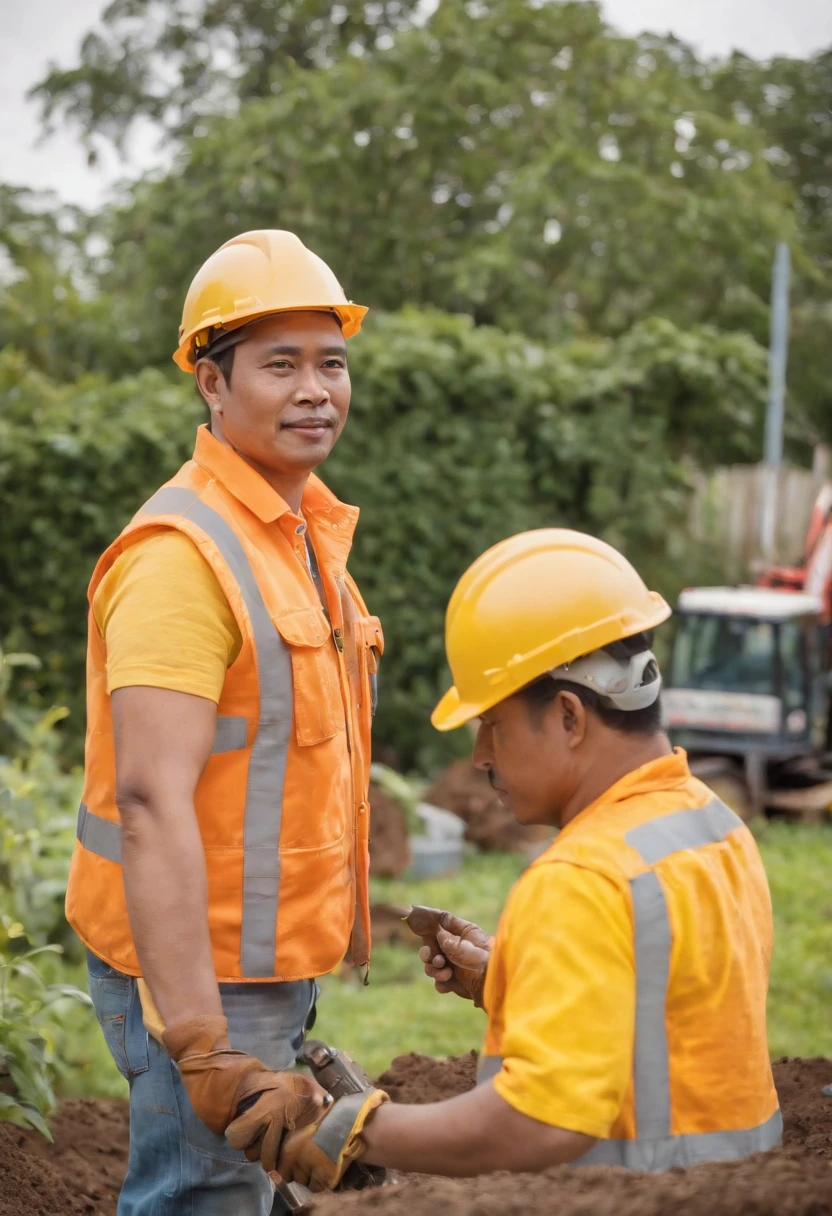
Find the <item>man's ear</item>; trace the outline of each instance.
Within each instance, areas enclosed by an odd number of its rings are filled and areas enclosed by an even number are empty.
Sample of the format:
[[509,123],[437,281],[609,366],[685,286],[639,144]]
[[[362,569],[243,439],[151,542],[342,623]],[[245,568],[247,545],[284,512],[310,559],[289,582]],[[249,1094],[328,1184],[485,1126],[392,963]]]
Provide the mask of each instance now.
[[207,358],[198,361],[195,366],[194,373],[198,389],[213,415],[216,411],[222,413],[221,402],[221,393],[225,386],[224,378],[218,366],[211,359]]
[[573,748],[579,746],[585,737],[587,720],[585,706],[577,695],[568,691],[563,690],[558,693],[556,704],[562,727],[567,737],[567,745]]

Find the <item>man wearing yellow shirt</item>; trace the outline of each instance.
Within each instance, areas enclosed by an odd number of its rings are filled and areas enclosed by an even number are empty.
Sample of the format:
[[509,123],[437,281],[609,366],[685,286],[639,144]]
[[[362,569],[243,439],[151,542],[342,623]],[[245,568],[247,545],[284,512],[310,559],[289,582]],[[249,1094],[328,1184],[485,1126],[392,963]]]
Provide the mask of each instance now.
[[[90,991],[111,1055],[130,1086],[130,1157],[118,1216],[269,1216],[274,1188],[262,1164],[273,1167],[283,1130],[313,1120],[327,1099],[315,1082],[292,1068],[318,998],[316,980],[345,959],[364,967],[369,957],[368,849],[370,730],[382,637],[346,568],[358,511],[340,502],[314,475],[346,425],[350,401],[346,341],[359,330],[366,308],[349,302],[331,270],[291,232],[265,230],[241,234],[218,249],[197,273],[185,302],[175,363],[194,377],[212,420],[198,431],[193,457],[141,509],[98,562],[89,591],[85,784],[67,896],[67,917],[87,948]],[[223,1134],[234,1121],[236,1148]]]
[[443,731],[479,719],[474,758],[520,822],[559,828],[554,844],[521,877],[507,901],[494,943],[476,925],[444,912],[425,934],[439,942],[421,953],[438,989],[472,999],[486,1010],[487,1025],[476,1090],[443,1103],[418,1107],[390,1105],[379,1090],[342,1100],[286,1139],[279,1167],[282,1176],[320,1188],[334,1185],[349,1162],[357,1159],[406,1171],[465,1176],[497,1170],[530,1171],[560,1163],[605,1164],[657,1171],[704,1161],[734,1159],[771,1148],[781,1139],[781,1120],[766,1044],[766,996],[773,935],[769,891],[756,845],[746,826],[689,771],[684,753],[672,751],[660,723],[660,674],[650,647],[652,632],[671,612],[618,552],[589,536],[553,529],[517,535],[484,554],[461,579],[447,610],[446,645],[455,684],[434,712],[434,724]]

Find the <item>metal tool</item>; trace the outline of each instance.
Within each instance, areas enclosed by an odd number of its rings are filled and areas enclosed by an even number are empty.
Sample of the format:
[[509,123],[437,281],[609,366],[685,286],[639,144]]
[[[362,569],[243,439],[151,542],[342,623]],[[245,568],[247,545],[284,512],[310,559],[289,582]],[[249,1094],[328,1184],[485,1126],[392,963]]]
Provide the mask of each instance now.
[[[330,1046],[320,1040],[311,1039],[306,1041],[297,1057],[297,1063],[308,1068],[317,1082],[335,1101],[349,1094],[365,1092],[373,1088],[373,1082],[367,1073],[345,1053]],[[350,1165],[337,1189],[356,1190],[392,1184],[395,1180],[391,1172],[381,1167],[365,1165],[358,1161]],[[284,1216],[288,1213],[303,1213],[315,1199],[309,1189],[297,1183],[281,1183],[276,1185],[272,1216]]]
[[275,1193],[270,1216],[285,1216],[289,1213],[302,1213],[309,1210],[314,1198],[313,1193],[302,1184],[281,1182],[275,1184]]

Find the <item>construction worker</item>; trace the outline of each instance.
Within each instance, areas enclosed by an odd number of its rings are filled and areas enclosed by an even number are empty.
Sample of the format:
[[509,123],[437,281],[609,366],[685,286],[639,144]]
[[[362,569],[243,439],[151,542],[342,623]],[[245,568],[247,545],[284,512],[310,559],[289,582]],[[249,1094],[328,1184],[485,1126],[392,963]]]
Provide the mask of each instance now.
[[672,750],[660,724],[660,679],[650,637],[671,611],[615,549],[589,536],[563,530],[541,530],[513,537],[485,553],[461,578],[448,607],[446,645],[454,683],[432,717],[440,731],[479,719],[474,759],[519,821],[561,829],[550,848],[523,874],[510,896],[493,943],[477,926],[445,912],[432,928],[438,943],[421,954],[439,990],[456,992],[484,1006],[488,1019],[476,1090],[427,1107],[387,1104],[380,1090],[337,1102],[306,1128],[287,1135],[279,1165],[282,1178],[331,1188],[352,1159],[408,1171],[450,1175],[537,1170],[560,1163],[605,1164],[655,1171],[707,1161],[739,1158],[777,1145],[782,1124],[767,1051],[766,994],[773,933],[769,890],[754,839],[744,824],[690,773],[684,753]]
[[375,673],[383,636],[345,569],[359,512],[339,502],[311,473],[333,450],[347,419],[351,395],[345,341],[359,331],[366,308],[348,302],[332,271],[291,232],[251,231],[226,242],[198,271],[185,300],[176,364],[193,376],[210,413],[210,425],[199,429],[193,458],[147,502],[99,560],[90,585],[86,775],[67,898],[68,919],[88,949],[90,990],[109,1048],[130,1089],[130,1160],[118,1213],[263,1216],[272,1209],[273,1186],[265,1172],[223,1136],[235,1116],[251,1155],[273,1161],[284,1127],[302,1126],[327,1100],[313,1080],[289,1070],[314,1015],[318,977],[346,959],[365,966],[369,950],[367,795]]

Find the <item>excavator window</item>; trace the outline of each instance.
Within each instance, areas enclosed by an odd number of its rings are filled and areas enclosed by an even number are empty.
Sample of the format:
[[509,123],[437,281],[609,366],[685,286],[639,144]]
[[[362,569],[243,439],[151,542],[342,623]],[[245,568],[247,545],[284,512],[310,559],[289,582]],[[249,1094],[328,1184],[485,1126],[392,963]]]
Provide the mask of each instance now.
[[780,655],[782,686],[782,697],[785,716],[793,710],[805,709],[808,700],[806,639],[803,629],[795,622],[784,622],[779,626],[780,640]]
[[674,687],[768,695],[776,695],[776,641],[774,625],[744,617],[703,615],[684,615],[679,622],[673,651],[672,683]]

